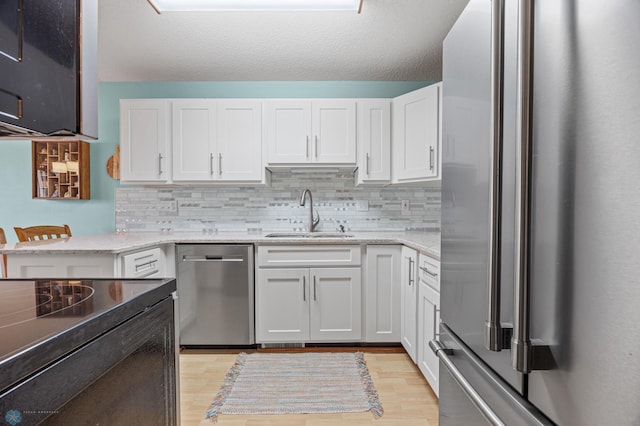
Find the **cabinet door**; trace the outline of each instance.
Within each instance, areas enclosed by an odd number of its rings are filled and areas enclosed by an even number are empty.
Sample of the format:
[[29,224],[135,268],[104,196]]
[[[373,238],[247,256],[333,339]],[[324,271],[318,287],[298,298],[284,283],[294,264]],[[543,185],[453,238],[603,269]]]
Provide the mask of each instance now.
[[393,151],[394,163],[392,180],[395,182],[427,180],[439,177],[440,121],[440,96],[441,82],[393,99]]
[[311,161],[311,102],[304,100],[270,100],[265,103],[266,115],[268,164],[294,164],[307,163]]
[[218,105],[218,135],[217,139],[218,153],[218,175],[221,180],[246,181],[261,181],[263,174],[262,151],[262,107],[260,101],[242,100],[219,100]]
[[391,117],[389,100],[358,100],[357,105],[357,151],[358,159],[357,184],[370,183],[388,183],[391,178]]
[[316,341],[335,341],[340,340],[357,341],[361,340],[361,275],[360,268],[310,268],[311,279],[310,286],[310,339]]
[[270,342],[300,342],[309,340],[309,270],[305,268],[295,269],[259,269],[256,290],[256,339],[257,343]]
[[401,275],[401,293],[402,301],[401,306],[402,310],[401,317],[401,343],[414,362],[416,362],[417,348],[417,283],[416,276],[417,253],[415,250],[402,246]]
[[113,255],[97,254],[40,254],[36,256],[29,254],[9,254],[8,258],[7,273],[9,278],[49,278],[53,277],[62,278],[107,278],[116,276],[115,259]]
[[312,162],[317,163],[340,163],[355,164],[356,160],[356,106],[355,101],[347,100],[324,100],[320,101],[313,101],[312,130],[313,137]]
[[215,150],[216,144],[216,101],[204,99],[186,99],[172,101],[173,143],[173,181],[205,181],[217,178],[217,154]]
[[393,246],[378,246],[368,245],[366,259],[366,277],[364,281],[365,305],[365,342],[400,342],[401,274],[400,270],[401,258],[401,247],[397,245]]
[[429,341],[435,339],[439,325],[439,312],[440,294],[420,279],[418,294],[418,366],[422,373],[429,383],[436,395],[439,395],[439,362],[438,358],[429,347]]
[[120,165],[121,181],[160,182],[166,182],[170,180],[169,139],[169,101],[160,99],[145,100],[141,99],[122,99],[120,103]]

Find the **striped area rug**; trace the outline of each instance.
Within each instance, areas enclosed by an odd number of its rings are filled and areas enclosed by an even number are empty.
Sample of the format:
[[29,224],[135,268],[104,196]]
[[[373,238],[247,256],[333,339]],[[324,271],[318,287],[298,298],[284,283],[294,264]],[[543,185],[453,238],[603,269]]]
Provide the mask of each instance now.
[[216,422],[219,414],[283,414],[360,412],[371,411],[375,418],[382,416],[383,410],[362,353],[265,353],[239,354],[233,366],[228,372],[223,384],[207,411],[206,417]]

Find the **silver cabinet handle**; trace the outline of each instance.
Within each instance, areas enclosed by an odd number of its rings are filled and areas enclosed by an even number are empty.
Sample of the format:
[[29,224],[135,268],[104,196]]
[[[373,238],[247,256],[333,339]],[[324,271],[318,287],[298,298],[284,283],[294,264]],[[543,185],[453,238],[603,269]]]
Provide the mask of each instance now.
[[317,295],[316,290],[317,286],[316,277],[314,274],[313,279],[313,293],[314,301],[317,301]]
[[419,269],[431,276],[433,277],[437,277],[438,275],[438,273],[432,272],[427,269],[427,268],[420,266]]
[[220,153],[219,152],[218,157],[219,167],[218,174],[221,175],[222,175],[222,154]]
[[430,170],[433,171],[434,169],[434,163],[435,151],[432,145],[429,148],[429,152]]
[[492,0],[491,90],[491,119],[490,138],[492,146],[491,150],[489,182],[489,238],[487,288],[488,300],[487,313],[484,330],[485,346],[489,351],[502,351],[504,342],[500,316],[500,268],[501,226],[502,181],[501,177],[502,157],[503,90],[504,46],[504,0]]
[[214,173],[214,154],[212,153],[210,153],[210,174],[213,175]]
[[307,134],[306,139],[306,157],[308,160],[309,156],[309,137]]
[[499,426],[503,426],[505,425],[487,403],[473,387],[450,359],[449,356],[453,354],[453,350],[447,349],[437,340],[429,340],[429,346],[439,359],[454,379],[473,403],[480,411],[486,419],[494,425]]
[[158,166],[159,174],[160,176],[163,172],[162,167],[162,161],[163,157],[161,153],[159,153],[158,156]]
[[306,278],[307,277],[303,276],[303,301],[306,301]]
[[414,278],[412,273],[413,267],[413,259],[409,257],[408,259],[409,261],[409,278],[408,283],[410,287],[413,283],[414,285]]
[[242,257],[228,257],[208,255],[184,255],[181,261],[190,262],[243,262],[246,260]]
[[365,160],[365,170],[366,176],[369,176],[370,172],[369,163],[370,165],[370,154],[368,153],[366,153]]
[[318,157],[318,137],[319,136],[315,135],[314,153],[316,160]]

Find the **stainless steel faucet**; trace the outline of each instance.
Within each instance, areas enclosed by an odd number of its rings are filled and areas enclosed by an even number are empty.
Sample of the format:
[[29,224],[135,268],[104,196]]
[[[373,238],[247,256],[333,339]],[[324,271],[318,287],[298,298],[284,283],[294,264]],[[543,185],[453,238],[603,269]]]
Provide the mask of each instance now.
[[316,216],[314,219],[313,200],[312,195],[310,189],[305,189],[302,194],[300,200],[300,206],[305,206],[306,197],[308,194],[309,202],[309,215],[308,232],[314,232],[315,227],[317,226],[320,220],[319,216],[316,212]]

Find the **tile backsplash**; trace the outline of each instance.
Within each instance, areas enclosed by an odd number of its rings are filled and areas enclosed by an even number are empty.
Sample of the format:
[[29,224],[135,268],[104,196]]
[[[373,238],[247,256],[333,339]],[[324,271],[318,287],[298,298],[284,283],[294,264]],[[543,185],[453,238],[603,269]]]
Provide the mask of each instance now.
[[[335,231],[342,225],[346,231],[376,231],[421,230],[436,231],[440,230],[440,182],[385,186],[355,186],[352,174],[320,173],[297,173],[290,171],[283,171],[272,174],[270,187],[237,186],[122,187],[116,188],[115,205],[116,232],[170,231],[194,231],[208,233],[220,231],[306,231],[308,219],[308,206],[300,206],[299,202],[303,189],[308,188],[312,192],[314,209],[320,216],[320,223],[316,229],[322,231]],[[402,200],[409,200],[409,211],[401,211]]]

